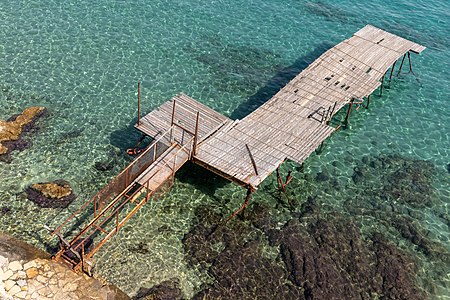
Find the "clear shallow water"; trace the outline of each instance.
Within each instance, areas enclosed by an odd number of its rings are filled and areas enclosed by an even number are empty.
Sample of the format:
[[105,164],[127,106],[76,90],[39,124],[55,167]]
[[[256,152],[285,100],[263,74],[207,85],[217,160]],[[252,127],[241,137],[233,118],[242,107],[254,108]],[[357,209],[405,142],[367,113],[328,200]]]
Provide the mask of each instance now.
[[[107,1],[18,1],[2,3],[0,7],[0,118],[5,119],[31,105],[47,106],[51,114],[40,123],[42,130],[32,137],[33,147],[15,155],[12,164],[0,163],[0,206],[12,207],[12,214],[1,216],[2,230],[26,239],[43,248],[48,238],[42,224],[56,224],[91,196],[129,161],[122,151],[134,144],[138,136],[132,129],[136,114],[136,81],[142,80],[142,105],[149,111],[181,90],[227,116],[240,118],[263,102],[284,80],[280,73],[287,68],[298,71],[327,49],[369,23],[427,46],[427,50],[420,56],[412,55],[415,75],[403,73],[380,98],[374,97],[369,110],[360,109],[351,119],[351,129],[338,132],[327,143],[323,152],[308,159],[304,172],[312,177],[324,170],[335,176],[345,188],[326,192],[320,182],[302,180],[304,174],[296,173],[297,182],[291,189],[301,197],[318,193],[328,209],[348,213],[343,203],[354,195],[363,202],[371,199],[362,197],[352,180],[355,165],[364,157],[395,153],[411,159],[427,160],[435,164],[433,206],[417,211],[414,217],[430,238],[439,243],[449,252],[449,174],[445,169],[450,160],[449,60],[450,4],[444,0],[427,3],[416,1],[373,1],[356,3],[341,1],[213,1],[209,3],[193,1],[132,1],[111,3]],[[187,297],[198,291],[202,283],[211,280],[204,271],[193,268],[186,262],[181,240],[193,221],[195,208],[206,203],[227,216],[239,206],[244,196],[244,191],[217,178],[203,181],[204,174],[188,176],[194,169],[187,167],[170,194],[155,206],[147,206],[133,219],[133,223],[107,244],[97,258],[99,273],[132,295],[141,286],[147,287],[177,276]],[[59,179],[70,181],[79,197],[67,210],[39,209],[19,194],[29,183]],[[414,252],[422,264],[421,278],[435,287],[435,297],[450,296],[450,275],[439,261],[431,261],[413,249],[392,231],[391,237],[401,248]],[[273,197],[275,178],[270,178],[255,196],[254,201],[267,202],[284,219]],[[375,219],[362,215],[353,215],[361,224],[363,231],[374,226],[385,228]],[[115,162],[114,171],[102,173],[93,168],[95,161],[111,160]],[[134,251],[137,241],[141,242],[148,251]]]

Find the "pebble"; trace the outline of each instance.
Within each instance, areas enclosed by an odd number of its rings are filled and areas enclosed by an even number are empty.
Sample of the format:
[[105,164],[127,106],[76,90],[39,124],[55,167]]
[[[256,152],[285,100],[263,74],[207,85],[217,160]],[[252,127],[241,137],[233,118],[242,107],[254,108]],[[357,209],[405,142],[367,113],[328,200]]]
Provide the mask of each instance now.
[[6,271],[8,264],[9,266],[9,262],[8,258],[4,257],[0,255],[0,269],[3,269],[1,270]]
[[31,269],[29,268],[37,267],[37,265],[35,261],[33,260],[31,261],[30,261],[24,264],[23,266],[24,270]]
[[1,280],[3,280],[4,281],[8,279],[15,273],[12,272],[14,271],[8,270],[2,274]]
[[9,294],[14,296],[16,294],[20,292],[21,292],[21,288],[19,286],[15,285],[8,291]]
[[11,288],[15,285],[15,281],[11,280],[7,280],[6,282],[5,280],[4,287],[5,285],[5,290],[7,291],[11,290]]
[[13,271],[13,272],[21,270],[23,270],[23,268],[22,264],[18,261],[13,261],[9,263],[8,268],[9,269]]
[[20,291],[22,292],[17,292],[19,293],[15,294],[15,297],[22,299],[25,299],[27,295],[27,292],[25,291]]
[[37,276],[38,274],[39,273],[37,268],[36,267],[32,267],[32,268],[26,270],[26,274],[29,279],[31,279]]
[[26,283],[27,285],[26,280],[20,279],[22,280],[18,280],[17,283],[20,287],[22,287],[26,285]]

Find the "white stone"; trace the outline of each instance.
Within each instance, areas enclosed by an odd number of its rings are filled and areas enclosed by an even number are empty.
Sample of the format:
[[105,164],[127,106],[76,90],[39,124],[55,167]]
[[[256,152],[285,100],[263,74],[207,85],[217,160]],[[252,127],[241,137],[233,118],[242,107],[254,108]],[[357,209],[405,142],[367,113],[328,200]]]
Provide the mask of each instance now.
[[16,297],[20,299],[25,299],[27,295],[27,292],[26,291],[22,291],[17,293],[16,292],[15,297]]
[[4,257],[0,255],[0,269],[3,269],[1,270],[6,271],[8,264],[9,266],[9,262],[8,258]]
[[20,279],[22,280],[18,280],[17,283],[20,287],[22,287],[26,285],[27,284],[26,280]]
[[23,266],[24,270],[26,270],[33,267],[37,267],[37,265],[35,261],[33,260],[31,261],[30,261],[24,264]]
[[13,271],[16,271],[23,270],[23,268],[22,264],[18,261],[13,261],[9,263],[8,268],[9,269]]
[[19,271],[18,274],[18,278],[21,279],[26,279],[27,277],[27,275],[25,271]]
[[10,270],[8,270],[2,274],[1,279],[2,280],[4,281],[10,278],[13,274],[14,273]]
[[13,296],[18,293],[21,292],[21,288],[19,286],[15,285],[8,291],[9,294]]
[[7,280],[4,284],[6,292],[7,291],[11,290],[11,288],[15,285],[15,281],[11,280]]

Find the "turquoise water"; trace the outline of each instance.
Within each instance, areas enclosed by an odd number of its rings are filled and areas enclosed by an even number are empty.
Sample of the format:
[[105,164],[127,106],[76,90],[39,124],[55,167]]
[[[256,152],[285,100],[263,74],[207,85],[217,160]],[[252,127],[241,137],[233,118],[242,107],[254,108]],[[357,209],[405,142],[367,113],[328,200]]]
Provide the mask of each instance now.
[[[0,216],[2,223],[0,230],[19,236],[42,248],[48,243],[43,224],[56,225],[90,197],[130,161],[122,151],[136,142],[138,136],[132,127],[136,119],[136,82],[142,80],[142,106],[147,112],[181,91],[226,115],[240,118],[260,105],[283,82],[280,73],[287,68],[299,71],[328,48],[346,38],[368,23],[417,42],[428,47],[420,56],[412,55],[414,74],[402,73],[380,97],[374,97],[369,110],[360,109],[352,115],[350,130],[341,130],[328,141],[322,153],[306,160],[304,173],[314,178],[318,172],[325,171],[334,176],[344,188],[338,191],[324,189],[320,182],[304,180],[304,174],[296,170],[296,182],[292,188],[300,197],[316,193],[330,210],[350,214],[344,203],[353,197],[363,202],[368,200],[360,195],[360,187],[352,181],[355,166],[366,156],[397,154],[409,159],[426,160],[434,165],[432,205],[415,211],[413,215],[429,239],[443,247],[445,256],[450,254],[450,193],[447,166],[450,162],[450,90],[448,80],[450,76],[450,2],[443,0],[427,3],[419,1],[367,1],[356,3],[352,1],[162,1],[32,1],[3,1],[0,7],[0,119],[5,119],[29,106],[42,105],[49,109],[49,116],[40,122],[41,130],[32,137],[33,147],[15,155],[11,164],[0,163],[0,206],[11,207],[11,213]],[[109,242],[97,257],[98,273],[131,295],[141,286],[149,287],[174,277],[179,278],[183,292],[188,297],[200,290],[202,284],[211,280],[204,270],[190,266],[186,261],[181,239],[193,223],[195,207],[206,203],[227,216],[239,206],[245,192],[238,187],[216,179],[205,182],[200,175],[192,174],[187,165],[170,194],[155,204],[146,206],[120,234]],[[398,246],[414,254],[421,263],[419,277],[431,298],[450,298],[450,276],[448,263],[427,258],[415,250],[396,233],[367,215],[354,213],[363,231],[378,226],[386,231]],[[38,209],[20,194],[29,184],[63,178],[72,184],[79,197],[67,210]],[[269,178],[252,200],[273,202],[274,178]],[[102,173],[95,170],[94,162],[114,161],[114,170]],[[144,243],[147,251],[143,254],[132,250],[137,241]],[[275,215],[278,207],[272,203]],[[284,169],[296,166],[287,164]]]

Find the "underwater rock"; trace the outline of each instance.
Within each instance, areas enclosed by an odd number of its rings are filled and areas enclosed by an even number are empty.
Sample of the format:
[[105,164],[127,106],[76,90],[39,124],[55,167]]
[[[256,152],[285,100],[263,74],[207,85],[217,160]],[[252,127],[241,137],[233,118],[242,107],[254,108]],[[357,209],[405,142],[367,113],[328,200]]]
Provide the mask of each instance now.
[[[193,264],[199,264],[207,268],[210,275],[215,281],[192,298],[195,299],[272,299],[274,295],[279,295],[280,299],[303,299],[300,290],[288,281],[285,277],[283,268],[274,261],[264,257],[261,250],[265,247],[262,242],[263,238],[261,231],[257,231],[248,223],[236,217],[225,225],[217,225],[223,218],[214,213],[207,215],[207,207],[197,211],[196,215],[199,216],[198,224],[193,227],[183,240],[183,244]],[[268,211],[262,206],[256,206],[254,216],[251,211],[246,214],[252,221],[264,227],[261,223],[267,216]],[[206,223],[202,221],[200,213],[205,213]]]
[[304,299],[371,299],[375,298],[392,299],[425,299],[424,293],[415,285],[415,275],[414,262],[404,253],[385,241],[380,234],[374,235],[373,242],[362,238],[358,229],[353,223],[341,216],[334,216],[325,218],[317,217],[308,219],[305,225],[295,220],[291,220],[280,230],[273,230],[268,238],[272,245],[279,245],[282,256],[290,280],[304,291]]
[[179,287],[179,283],[177,279],[172,279],[163,282],[151,288],[147,289],[141,287],[138,291],[136,295],[131,299],[136,300],[144,300],[148,299],[155,300],[177,300],[182,299],[182,292]]
[[6,157],[11,151],[16,150],[21,150],[27,147],[29,144],[23,141],[22,138],[23,134],[28,131],[32,128],[36,120],[46,112],[46,108],[42,107],[32,107],[25,109],[20,115],[13,116],[6,121],[0,120],[0,160],[8,160]]
[[371,267],[376,269],[378,279],[382,277],[381,285],[382,293],[385,299],[424,299],[426,298],[423,291],[416,286],[414,280],[414,275],[416,272],[416,265],[410,256],[406,253],[398,249],[393,245],[388,243],[381,234],[376,234],[371,238],[372,242],[371,250],[376,254],[376,263]]
[[66,208],[76,197],[70,185],[67,181],[61,180],[56,180],[52,182],[33,184],[26,189],[27,198],[35,203],[39,206],[45,208]]
[[317,173],[316,177],[316,181],[324,182],[329,180],[330,178],[329,174],[325,171],[323,171],[318,173]]
[[141,241],[136,245],[133,244],[128,246],[128,250],[133,253],[142,254],[146,254],[150,253],[150,250],[148,248],[148,244],[144,242]]
[[434,193],[434,189],[432,185],[433,178],[436,173],[436,168],[431,162],[420,160],[407,158],[396,155],[386,155],[382,156],[365,158],[359,165],[354,168],[353,181],[357,186],[361,186],[361,192],[366,195],[370,195],[373,199],[377,198],[382,201],[404,203],[416,208],[426,207],[431,205],[431,197]]
[[[217,225],[222,218],[206,207],[197,210],[198,222],[184,238],[183,243],[191,263],[207,268],[209,274],[215,281],[195,295],[193,299],[273,299],[274,295],[281,299],[406,299],[425,299],[425,294],[416,283],[416,265],[410,254],[398,249],[386,241],[382,235],[377,233],[365,238],[361,234],[360,229],[347,217],[335,213],[324,216],[320,209],[320,202],[311,196],[302,206],[301,211],[293,213],[294,219],[289,221],[280,229],[276,229],[276,223],[268,208],[260,204],[251,206],[244,213],[242,218],[235,218],[224,225]],[[280,260],[270,259],[264,254],[262,249],[274,249],[269,246],[279,248]],[[285,264],[283,268],[279,263]]]
[[4,215],[9,214],[12,210],[10,208],[6,206],[2,206],[1,208],[0,206],[0,215]]
[[431,257],[434,259],[439,259],[442,261],[447,263],[450,262],[450,253],[442,246],[438,243],[434,242],[429,239],[425,233],[423,233],[419,226],[414,223],[413,219],[407,217],[399,216],[391,220],[393,226],[402,236],[404,238],[408,240],[415,245],[416,245],[419,250],[427,256]]
[[114,166],[113,162],[107,161],[98,161],[100,162],[95,162],[94,166],[96,170],[101,171],[103,172],[112,170]]
[[243,245],[231,248],[227,248],[218,255],[210,269],[210,274],[217,280],[212,286],[194,296],[193,299],[272,299],[275,295],[281,299],[286,299],[299,300],[303,299],[301,291],[284,279],[284,269],[270,260],[261,256],[261,246],[258,241],[251,241]]

